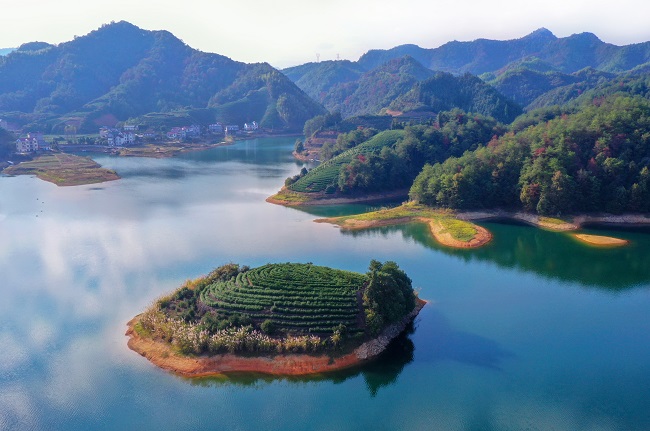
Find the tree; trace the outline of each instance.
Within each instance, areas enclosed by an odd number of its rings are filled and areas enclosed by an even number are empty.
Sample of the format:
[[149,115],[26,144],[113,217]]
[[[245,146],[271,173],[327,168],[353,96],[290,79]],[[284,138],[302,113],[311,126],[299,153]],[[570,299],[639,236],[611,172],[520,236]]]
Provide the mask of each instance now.
[[265,333],[271,335],[275,332],[276,328],[274,322],[269,319],[265,320],[264,320],[260,326],[260,329]]
[[395,262],[389,261],[383,264],[373,259],[370,264],[368,273],[369,281],[363,295],[363,299],[366,317],[366,324],[371,334],[376,335],[382,330],[384,326],[395,322],[402,318],[412,311],[415,306],[415,295],[413,291],[411,279],[401,270]]
[[305,149],[302,140],[297,139],[295,143],[294,149],[297,154],[301,154]]

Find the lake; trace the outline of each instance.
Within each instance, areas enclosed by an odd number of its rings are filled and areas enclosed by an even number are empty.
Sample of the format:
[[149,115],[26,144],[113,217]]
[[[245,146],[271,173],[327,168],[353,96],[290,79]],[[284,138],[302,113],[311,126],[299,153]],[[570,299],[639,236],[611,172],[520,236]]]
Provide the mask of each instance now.
[[[0,178],[0,430],[440,430],[650,430],[650,232],[603,229],[586,231],[629,239],[630,246],[613,249],[590,248],[564,233],[555,233],[515,224],[481,223],[494,234],[494,240],[483,249],[454,251],[432,241],[423,224],[345,233],[330,225],[313,223],[316,217],[364,211],[368,206],[351,205],[300,210],[269,204],[263,201],[303,166],[290,156],[295,137],[247,141],[168,159],[121,158],[99,155],[94,159],[123,176],[118,182],[63,188],[29,177]],[[430,301],[408,332],[396,340],[378,361],[353,370],[306,378],[277,378],[259,375],[234,375],[222,378],[184,379],[162,371],[126,347],[126,322],[162,295],[226,262],[256,266],[270,262],[307,262],[365,273],[371,259],[396,261],[410,276],[421,297]]]

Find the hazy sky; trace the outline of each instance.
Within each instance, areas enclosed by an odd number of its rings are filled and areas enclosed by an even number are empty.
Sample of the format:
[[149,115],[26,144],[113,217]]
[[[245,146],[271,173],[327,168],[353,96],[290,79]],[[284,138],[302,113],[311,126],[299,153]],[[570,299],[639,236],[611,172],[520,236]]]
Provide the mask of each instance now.
[[254,62],[266,61],[279,68],[316,60],[316,53],[323,60],[337,58],[354,60],[371,48],[388,48],[409,42],[431,49],[451,40],[473,40],[477,38],[502,39],[518,38],[540,27],[546,27],[559,37],[587,31],[594,33],[607,42],[619,45],[650,40],[650,1],[646,0],[463,0],[449,1],[427,0],[238,0],[234,1],[107,0],[0,0],[3,21],[0,30],[0,47],[16,47],[22,43],[35,40],[58,43],[83,35],[105,23],[125,20],[147,30],[167,29],[194,48],[226,55],[237,61]]

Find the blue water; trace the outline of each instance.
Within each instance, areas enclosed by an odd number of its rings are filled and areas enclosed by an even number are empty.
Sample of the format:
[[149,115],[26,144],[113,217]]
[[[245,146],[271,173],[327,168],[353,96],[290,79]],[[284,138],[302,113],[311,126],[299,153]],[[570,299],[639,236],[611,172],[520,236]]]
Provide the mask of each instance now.
[[[649,232],[597,231],[632,240],[627,248],[594,250],[568,236],[517,225],[484,223],[496,235],[492,244],[478,250],[452,250],[435,244],[421,225],[386,228],[351,234],[312,220],[322,215],[359,212],[366,208],[358,205],[303,210],[280,207],[263,201],[303,166],[291,158],[294,138],[241,141],[234,145],[163,160],[98,156],[95,160],[123,176],[118,182],[62,188],[28,177],[0,178],[0,430],[305,430],[650,430],[650,236]],[[161,295],[223,263],[234,262],[255,266],[269,262],[307,262],[364,272],[372,259],[394,260],[409,274],[421,297],[431,301],[417,319],[411,332],[400,338],[378,362],[345,372],[308,378],[279,378],[245,375],[188,381],[160,370],[126,347],[125,323]]]

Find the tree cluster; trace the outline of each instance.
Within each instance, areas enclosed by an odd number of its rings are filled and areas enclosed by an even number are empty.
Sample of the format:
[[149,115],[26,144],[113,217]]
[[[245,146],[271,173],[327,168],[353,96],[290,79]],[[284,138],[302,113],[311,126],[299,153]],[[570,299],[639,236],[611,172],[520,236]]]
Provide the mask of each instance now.
[[[476,149],[481,142],[487,142],[492,138],[502,134],[506,131],[505,127],[492,118],[479,115],[472,115],[457,109],[439,113],[436,122],[432,125],[419,125],[406,127],[403,139],[399,140],[393,147],[384,147],[379,153],[359,154],[349,163],[341,167],[337,184],[340,192],[348,193],[386,191],[409,187],[426,163],[441,162],[452,156],[460,156],[464,151]],[[362,130],[339,136],[343,145],[354,140],[357,136],[361,137]]]
[[429,205],[464,209],[505,207],[525,210],[547,215],[601,211],[614,213],[650,211],[650,101],[636,97],[613,96],[597,100],[574,113],[563,115],[516,132],[509,133],[457,158],[451,158],[441,163],[426,166],[413,184],[410,194],[412,199]]
[[401,319],[411,312],[415,306],[415,296],[412,286],[412,281],[398,266],[395,262],[389,261],[382,263],[372,259],[367,273],[369,280],[363,295],[363,299],[367,327],[370,333],[375,335],[386,326]]

